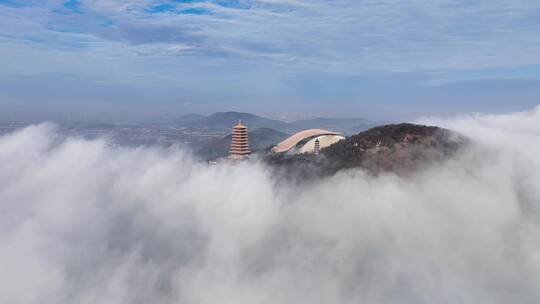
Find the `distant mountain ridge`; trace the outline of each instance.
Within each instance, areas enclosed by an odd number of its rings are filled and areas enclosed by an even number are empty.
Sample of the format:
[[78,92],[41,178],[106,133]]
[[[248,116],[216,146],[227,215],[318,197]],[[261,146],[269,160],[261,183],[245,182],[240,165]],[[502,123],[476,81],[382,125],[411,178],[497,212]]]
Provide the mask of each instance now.
[[322,117],[318,118],[301,120],[292,122],[285,122],[278,120],[268,118],[249,113],[231,111],[229,112],[218,112],[209,116],[205,116],[197,114],[187,114],[173,120],[174,123],[182,127],[198,128],[219,129],[228,130],[240,120],[247,125],[250,129],[269,128],[290,134],[301,130],[313,128],[320,128],[327,129],[348,135],[357,133],[377,124],[365,118],[328,118]]

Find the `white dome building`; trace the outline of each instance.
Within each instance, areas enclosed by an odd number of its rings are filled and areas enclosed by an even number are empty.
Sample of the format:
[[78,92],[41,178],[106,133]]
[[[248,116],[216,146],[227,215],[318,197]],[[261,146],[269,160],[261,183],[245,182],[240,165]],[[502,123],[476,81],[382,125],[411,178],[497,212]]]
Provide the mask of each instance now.
[[273,152],[278,153],[296,154],[309,153],[316,153],[316,141],[319,140],[319,147],[321,150],[345,138],[344,137],[335,132],[319,129],[308,129],[295,134],[286,139],[273,148]]

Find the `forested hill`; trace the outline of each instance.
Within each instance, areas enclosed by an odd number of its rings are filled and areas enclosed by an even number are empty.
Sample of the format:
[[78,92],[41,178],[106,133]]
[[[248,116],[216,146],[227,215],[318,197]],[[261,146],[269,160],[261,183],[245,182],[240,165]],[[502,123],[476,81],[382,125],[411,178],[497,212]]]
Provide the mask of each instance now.
[[373,173],[387,172],[406,173],[437,161],[443,161],[450,157],[466,144],[467,140],[462,136],[451,131],[437,127],[403,123],[376,127],[349,137],[321,151],[321,155],[300,155],[294,156],[278,155],[268,156],[267,161],[276,167],[290,174],[302,176],[318,175],[322,176],[331,175],[341,170],[351,168],[361,168]]

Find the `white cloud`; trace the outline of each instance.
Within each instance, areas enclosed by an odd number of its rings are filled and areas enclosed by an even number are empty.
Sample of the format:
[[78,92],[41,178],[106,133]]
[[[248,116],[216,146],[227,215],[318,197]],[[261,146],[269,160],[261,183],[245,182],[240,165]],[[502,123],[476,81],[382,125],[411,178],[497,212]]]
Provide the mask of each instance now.
[[[259,58],[277,63],[304,65],[326,69],[330,67],[336,70],[380,69],[394,71],[423,71],[437,69],[464,70],[500,67],[512,67],[539,64],[540,35],[536,32],[539,8],[537,1],[492,1],[473,5],[452,1],[433,2],[413,1],[406,4],[400,1],[310,1],[272,0],[241,2],[237,5],[220,5],[213,1],[175,3],[176,9],[205,8],[209,14],[148,13],[148,8],[164,2],[144,0],[122,1],[81,1],[82,14],[67,15],[54,13],[62,4],[54,2],[50,5],[17,9],[0,7],[3,14],[22,16],[42,26],[42,33],[21,26],[12,18],[0,33],[13,36],[13,29],[18,29],[14,36],[20,39],[29,39],[28,32],[41,36],[50,34],[51,27],[56,30],[81,32],[106,40],[119,41],[130,44],[161,43],[166,53],[167,44],[179,44],[197,46],[197,55],[210,57],[224,52],[237,57]],[[109,20],[113,26],[102,28],[95,23],[100,18]],[[41,44],[55,44],[56,40],[46,39]],[[157,57],[163,55],[163,51],[156,50]],[[120,45],[116,52],[125,52]]]
[[60,139],[51,125],[33,126],[0,138],[0,275],[0,302],[7,303],[418,303],[537,303],[540,298],[540,160],[540,112],[536,111],[499,116],[477,115],[445,120],[431,118],[423,120],[443,124],[467,135],[479,143],[458,157],[405,178],[388,175],[373,178],[359,171],[344,172],[315,184],[287,185],[279,181],[259,162],[210,166],[193,162],[189,155],[177,149],[164,150],[155,148],[112,149],[102,140]]

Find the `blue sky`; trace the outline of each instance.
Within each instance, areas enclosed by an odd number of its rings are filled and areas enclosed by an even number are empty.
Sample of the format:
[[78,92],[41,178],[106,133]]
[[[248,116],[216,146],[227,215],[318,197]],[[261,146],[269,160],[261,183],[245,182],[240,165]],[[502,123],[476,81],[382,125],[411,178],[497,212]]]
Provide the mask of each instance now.
[[361,116],[376,119],[409,119],[425,115],[451,115],[468,112],[502,112],[529,109],[540,103],[540,0],[447,1],[299,0],[182,0],[170,1],[142,0],[0,0],[0,109],[4,116],[14,113],[29,112],[40,114],[63,113],[149,117],[193,112],[204,113],[227,110],[242,110],[275,117],[294,118],[305,116]]

